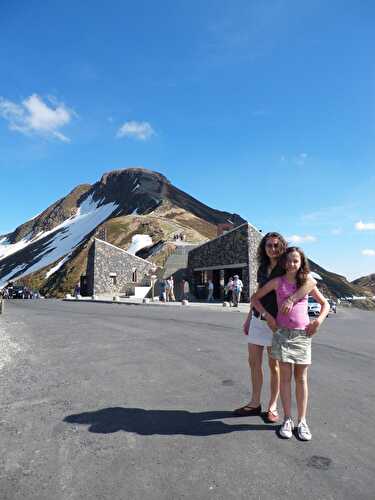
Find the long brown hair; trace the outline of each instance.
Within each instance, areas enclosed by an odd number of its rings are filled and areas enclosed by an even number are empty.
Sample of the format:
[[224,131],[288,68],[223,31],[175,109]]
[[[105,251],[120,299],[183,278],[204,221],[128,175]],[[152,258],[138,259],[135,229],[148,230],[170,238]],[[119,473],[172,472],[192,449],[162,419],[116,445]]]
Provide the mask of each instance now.
[[286,271],[286,262],[288,254],[292,252],[298,252],[300,256],[301,260],[301,265],[296,275],[296,280],[297,288],[301,287],[306,281],[310,270],[307,258],[301,248],[294,246],[286,248],[285,253],[281,256],[280,263],[281,267]]
[[266,243],[269,238],[278,238],[280,246],[280,257],[286,250],[287,246],[287,242],[282,235],[276,232],[268,232],[262,239],[258,247],[257,254],[257,259],[259,267],[263,269],[267,269],[270,263],[270,260],[266,252]]

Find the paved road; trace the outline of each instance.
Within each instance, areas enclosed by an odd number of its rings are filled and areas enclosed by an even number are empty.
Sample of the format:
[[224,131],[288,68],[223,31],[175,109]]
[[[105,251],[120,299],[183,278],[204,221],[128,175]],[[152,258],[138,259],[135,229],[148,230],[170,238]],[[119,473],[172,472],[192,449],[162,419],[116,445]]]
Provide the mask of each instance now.
[[244,315],[234,310],[213,311],[202,308],[126,306],[41,300],[8,302],[5,316],[0,316],[0,379],[1,383],[0,446],[0,500],[143,499],[277,499],[284,496],[293,499],[375,499],[374,361],[375,353],[375,314],[346,309],[329,318],[314,341],[311,377],[311,426],[314,438],[310,443],[278,439],[274,426],[264,424],[260,417],[233,419],[230,411],[248,398],[248,374],[245,346],[240,330]]

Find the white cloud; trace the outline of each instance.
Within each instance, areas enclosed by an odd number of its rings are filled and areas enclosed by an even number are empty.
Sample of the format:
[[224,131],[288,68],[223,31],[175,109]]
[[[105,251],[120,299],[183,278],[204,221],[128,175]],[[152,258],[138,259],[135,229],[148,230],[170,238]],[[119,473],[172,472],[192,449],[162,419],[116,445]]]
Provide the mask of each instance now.
[[338,235],[342,234],[342,229],[340,228],[334,228],[333,230],[332,228],[331,234],[334,235]]
[[298,155],[294,157],[293,161],[296,165],[303,166],[305,163],[308,157],[309,156],[305,153],[299,153]]
[[364,249],[363,251],[362,249],[362,254],[366,256],[375,256],[375,250],[371,249]]
[[289,243],[298,244],[303,243],[314,242],[316,241],[316,237],[311,235],[303,235],[305,236],[299,235],[293,235],[286,238]]
[[132,137],[136,139],[145,141],[155,134],[155,132],[151,126],[148,122],[142,122],[130,121],[124,123],[119,129],[116,135],[116,137],[120,138],[125,137]]
[[360,231],[373,230],[375,230],[375,223],[364,223],[361,221],[360,221],[355,224],[355,228]]
[[352,215],[357,211],[357,205],[353,203],[346,204],[323,207],[313,212],[301,214],[300,220],[304,224],[319,226],[327,226],[330,230],[342,227],[343,222],[347,222],[349,224],[354,224],[357,216]]
[[34,134],[46,137],[53,137],[65,142],[70,142],[70,139],[61,133],[59,129],[68,124],[76,113],[72,110],[68,108],[62,103],[58,103],[54,97],[49,96],[48,100],[51,106],[44,102],[37,94],[33,94],[19,104],[13,102],[0,97],[0,116],[9,122],[9,129],[26,134]]

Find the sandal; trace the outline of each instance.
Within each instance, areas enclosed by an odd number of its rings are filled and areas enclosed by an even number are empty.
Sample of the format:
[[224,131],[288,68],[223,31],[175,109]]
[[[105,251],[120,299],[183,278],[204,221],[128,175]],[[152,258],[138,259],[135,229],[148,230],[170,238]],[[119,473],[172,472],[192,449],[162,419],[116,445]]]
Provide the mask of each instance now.
[[252,403],[248,403],[248,404],[242,407],[238,408],[233,411],[234,416],[256,416],[261,415],[261,405],[255,407],[250,404]]
[[265,413],[263,417],[265,422],[270,423],[277,423],[279,420],[279,415],[277,409],[273,410],[274,411],[269,410]]

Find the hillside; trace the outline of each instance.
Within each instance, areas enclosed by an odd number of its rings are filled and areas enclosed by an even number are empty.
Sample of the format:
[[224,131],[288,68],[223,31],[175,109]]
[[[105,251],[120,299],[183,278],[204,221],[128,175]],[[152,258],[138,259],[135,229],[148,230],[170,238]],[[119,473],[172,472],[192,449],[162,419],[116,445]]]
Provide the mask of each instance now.
[[370,291],[374,296],[375,294],[375,273],[365,276],[361,277],[352,281],[352,285],[359,286]]
[[369,295],[369,290],[366,289],[359,285],[354,284],[348,281],[344,276],[333,273],[326,270],[314,262],[309,259],[310,269],[323,279],[317,279],[319,288],[321,289],[325,296],[335,298],[343,298],[357,296],[364,296]]

